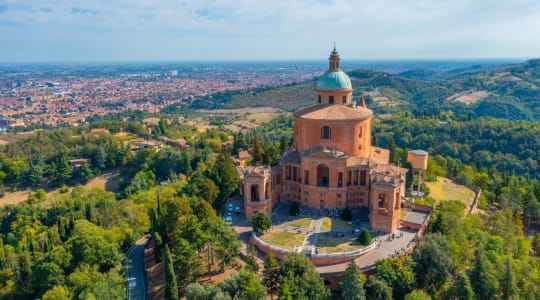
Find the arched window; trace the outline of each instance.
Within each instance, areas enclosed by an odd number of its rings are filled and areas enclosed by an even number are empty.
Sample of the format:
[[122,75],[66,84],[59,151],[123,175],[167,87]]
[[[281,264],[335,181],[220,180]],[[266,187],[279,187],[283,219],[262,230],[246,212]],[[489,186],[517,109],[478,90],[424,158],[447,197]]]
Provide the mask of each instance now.
[[252,186],[251,184],[251,190],[250,188],[251,196],[251,202],[258,202],[260,201],[259,194],[259,189],[257,184],[253,184]]
[[360,126],[359,129],[359,133],[358,137],[360,137],[361,139],[362,135],[363,128]]
[[386,193],[380,193],[378,199],[378,207],[380,208],[384,208],[388,210],[388,197]]
[[329,169],[326,165],[322,164],[317,167],[317,186],[322,187],[328,187],[329,185]]
[[347,103],[347,97],[348,96],[344,95],[342,97],[342,103],[345,104]]
[[331,128],[328,126],[323,126],[321,129],[321,139],[331,139]]
[[318,103],[321,103],[322,101],[322,96],[320,95],[318,95]]
[[334,96],[329,96],[329,104],[334,104]]

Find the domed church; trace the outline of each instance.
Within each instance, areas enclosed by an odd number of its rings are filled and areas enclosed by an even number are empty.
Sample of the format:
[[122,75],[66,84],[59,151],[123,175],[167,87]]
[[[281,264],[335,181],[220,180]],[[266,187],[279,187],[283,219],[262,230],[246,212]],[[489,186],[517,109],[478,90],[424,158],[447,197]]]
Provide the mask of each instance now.
[[373,113],[366,105],[362,96],[357,104],[352,99],[353,88],[350,79],[340,68],[340,56],[334,47],[330,55],[328,69],[316,84],[314,105],[295,112],[294,144],[282,156],[278,165],[272,168],[260,166],[244,167],[242,171],[241,193],[244,199],[244,207],[247,219],[251,219],[255,211],[263,211],[270,215],[273,207],[279,202],[294,202],[311,207],[320,209],[368,207],[371,231],[392,232],[399,226],[401,211],[401,201],[405,194],[405,177],[407,170],[389,163],[389,150],[371,146],[371,124]]

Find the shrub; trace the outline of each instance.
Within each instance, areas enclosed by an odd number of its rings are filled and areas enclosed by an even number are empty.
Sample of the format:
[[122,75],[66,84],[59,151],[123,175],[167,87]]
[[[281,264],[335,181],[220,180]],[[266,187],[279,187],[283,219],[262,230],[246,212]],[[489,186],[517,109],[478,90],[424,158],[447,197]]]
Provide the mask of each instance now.
[[67,185],[63,184],[60,189],[60,193],[67,193],[69,191],[69,187]]
[[352,221],[352,214],[349,208],[346,208],[342,210],[341,215],[341,219],[344,221]]
[[361,246],[362,245],[366,246],[369,245],[371,243],[371,239],[372,239],[370,234],[368,230],[367,229],[363,229],[360,234],[357,240]]
[[292,216],[298,216],[299,212],[300,214],[299,204],[297,202],[293,202],[290,207],[289,211],[289,215]]
[[271,228],[272,224],[270,217],[265,213],[261,212],[257,212],[253,215],[252,222],[253,231],[260,233],[265,233],[263,232]]

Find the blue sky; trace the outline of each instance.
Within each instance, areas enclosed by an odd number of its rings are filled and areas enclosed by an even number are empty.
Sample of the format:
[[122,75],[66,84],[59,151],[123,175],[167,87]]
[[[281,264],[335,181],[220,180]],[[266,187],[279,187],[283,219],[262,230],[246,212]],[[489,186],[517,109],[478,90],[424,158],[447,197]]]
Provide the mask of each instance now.
[[184,0],[180,1],[116,0],[0,0],[0,62],[93,61],[235,60],[325,59],[335,41],[343,58],[356,59],[518,58],[540,57],[540,1],[536,0],[369,0],[233,0]]

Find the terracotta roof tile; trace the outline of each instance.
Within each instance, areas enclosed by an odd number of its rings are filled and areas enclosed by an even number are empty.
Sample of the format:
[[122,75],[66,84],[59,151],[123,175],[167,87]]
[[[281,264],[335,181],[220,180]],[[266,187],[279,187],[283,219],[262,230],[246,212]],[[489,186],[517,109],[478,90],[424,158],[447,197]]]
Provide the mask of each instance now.
[[311,119],[336,120],[348,120],[361,119],[361,120],[370,118],[373,114],[372,110],[362,107],[354,107],[346,105],[319,104],[314,106],[309,107],[296,112],[295,116],[302,118]]

